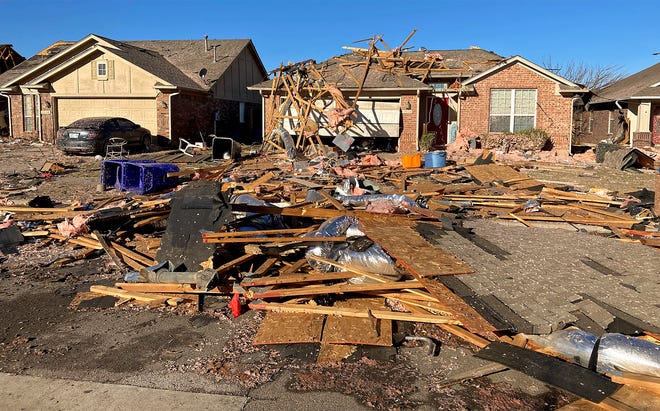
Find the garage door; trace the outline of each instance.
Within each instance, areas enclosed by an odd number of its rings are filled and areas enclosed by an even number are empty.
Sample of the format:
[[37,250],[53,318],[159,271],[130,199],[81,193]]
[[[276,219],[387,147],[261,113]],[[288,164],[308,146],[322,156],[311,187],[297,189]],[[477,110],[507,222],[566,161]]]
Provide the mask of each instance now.
[[105,98],[100,99],[92,98],[78,98],[72,99],[60,98],[57,100],[58,114],[58,126],[65,126],[80,118],[87,117],[97,117],[101,116],[122,117],[126,118],[150,130],[152,135],[157,135],[156,103],[155,99],[145,98],[126,99],[122,98],[111,99]]

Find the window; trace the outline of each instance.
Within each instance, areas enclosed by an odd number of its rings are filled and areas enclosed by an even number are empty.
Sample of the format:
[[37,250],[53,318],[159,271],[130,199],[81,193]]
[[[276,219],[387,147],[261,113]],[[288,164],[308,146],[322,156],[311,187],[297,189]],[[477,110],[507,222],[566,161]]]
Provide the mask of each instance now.
[[532,89],[491,89],[489,126],[489,132],[517,132],[523,130],[535,128],[536,101],[536,90]]
[[607,134],[613,134],[616,132],[617,128],[618,112],[614,111],[609,111],[608,116],[608,125]]
[[35,98],[38,96],[30,95],[23,95],[23,127],[24,131],[29,132],[35,132]]
[[109,77],[108,76],[108,70],[107,61],[98,61],[97,64],[97,77],[100,79]]

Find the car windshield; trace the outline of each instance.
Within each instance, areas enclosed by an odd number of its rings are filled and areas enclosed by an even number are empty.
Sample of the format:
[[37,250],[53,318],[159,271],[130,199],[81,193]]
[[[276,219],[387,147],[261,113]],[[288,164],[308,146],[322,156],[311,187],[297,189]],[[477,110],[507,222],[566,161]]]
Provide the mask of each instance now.
[[66,128],[92,128],[90,129],[100,128],[104,122],[108,120],[107,118],[85,118],[74,121]]

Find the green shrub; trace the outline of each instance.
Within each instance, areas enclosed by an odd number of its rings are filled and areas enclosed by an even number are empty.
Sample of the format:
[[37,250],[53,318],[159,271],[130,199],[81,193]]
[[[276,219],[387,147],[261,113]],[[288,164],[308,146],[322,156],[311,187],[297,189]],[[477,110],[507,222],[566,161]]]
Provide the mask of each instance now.
[[423,135],[422,135],[419,142],[419,150],[422,151],[429,151],[433,145],[435,141],[436,136],[435,133],[427,133]]

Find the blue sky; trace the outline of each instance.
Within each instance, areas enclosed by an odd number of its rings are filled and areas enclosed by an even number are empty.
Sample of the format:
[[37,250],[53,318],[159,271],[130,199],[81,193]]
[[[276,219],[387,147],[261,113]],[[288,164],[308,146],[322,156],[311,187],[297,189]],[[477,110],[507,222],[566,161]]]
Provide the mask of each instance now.
[[267,70],[271,70],[283,63],[312,59],[321,61],[344,52],[342,45],[367,47],[367,42],[353,43],[380,34],[390,47],[398,47],[413,30],[418,29],[407,45],[416,49],[422,46],[428,49],[459,49],[478,46],[506,57],[520,55],[540,65],[551,61],[556,68],[571,62],[597,67],[620,66],[623,72],[630,74],[660,62],[660,38],[657,21],[660,4],[657,0],[636,0],[632,2],[605,0],[540,1],[534,0],[412,1],[396,0],[364,1],[358,0],[302,1],[178,0],[143,1],[115,0],[100,2],[73,0],[0,0],[0,43],[10,43],[22,55],[29,57],[57,40],[76,41],[91,33],[119,40],[201,39],[206,35],[211,39],[251,38]]

